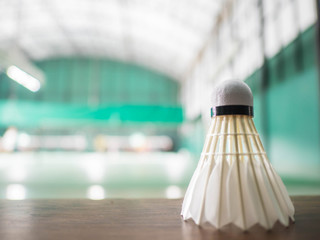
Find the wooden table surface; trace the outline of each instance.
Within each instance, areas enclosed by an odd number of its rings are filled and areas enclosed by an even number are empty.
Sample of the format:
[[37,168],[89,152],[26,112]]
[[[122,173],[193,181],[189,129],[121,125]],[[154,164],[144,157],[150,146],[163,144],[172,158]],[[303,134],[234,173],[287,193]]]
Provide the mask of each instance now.
[[20,201],[0,200],[0,239],[24,240],[69,239],[146,239],[150,240],[161,239],[254,239],[302,239],[311,240],[320,239],[320,196],[292,197],[296,210],[296,223],[287,228],[277,224],[273,230],[268,232],[259,227],[255,227],[245,234],[235,227],[230,226],[217,230],[212,226],[198,227],[191,221],[184,222],[180,216],[180,212],[182,200],[152,199],[113,199],[97,201],[89,200],[24,200]]

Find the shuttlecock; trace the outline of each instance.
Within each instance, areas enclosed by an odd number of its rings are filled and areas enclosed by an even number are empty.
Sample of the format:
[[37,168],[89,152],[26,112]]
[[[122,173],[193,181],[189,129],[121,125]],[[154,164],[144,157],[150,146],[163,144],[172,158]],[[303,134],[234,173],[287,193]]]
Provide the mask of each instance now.
[[196,224],[201,225],[208,222],[217,228],[232,223],[245,231],[257,223],[267,229],[271,229],[277,220],[287,227],[290,223],[290,219],[294,222],[294,208],[283,182],[271,165],[267,157],[253,121],[253,97],[250,89],[244,82],[232,80],[223,82],[217,86],[214,93],[212,113],[213,117],[199,162],[189,185],[183,202],[181,214],[184,220],[193,219]]

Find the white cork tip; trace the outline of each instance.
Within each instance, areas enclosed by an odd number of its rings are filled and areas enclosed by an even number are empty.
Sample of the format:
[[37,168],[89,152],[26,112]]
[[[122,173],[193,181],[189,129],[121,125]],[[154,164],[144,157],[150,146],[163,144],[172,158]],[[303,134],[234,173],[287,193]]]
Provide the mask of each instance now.
[[247,84],[242,81],[238,80],[228,80],[222,82],[217,85],[212,95],[212,99],[213,107],[221,106],[234,105],[239,105],[252,106],[253,108],[253,96],[250,88]]

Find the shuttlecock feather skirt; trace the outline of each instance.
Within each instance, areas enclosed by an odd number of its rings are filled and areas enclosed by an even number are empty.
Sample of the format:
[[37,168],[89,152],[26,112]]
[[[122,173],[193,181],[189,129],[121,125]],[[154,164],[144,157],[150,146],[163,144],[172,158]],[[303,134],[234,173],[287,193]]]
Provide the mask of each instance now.
[[218,228],[230,223],[232,223],[244,230],[246,230],[257,223],[269,230],[278,219],[285,226],[289,225],[289,219],[294,220],[294,208],[286,189],[281,179],[275,171],[268,160],[260,139],[253,122],[252,117],[243,115],[228,115],[226,116],[217,116],[213,118],[198,165],[191,180],[184,199],[181,214],[185,220],[189,219],[193,219],[195,223],[199,225],[208,222]]

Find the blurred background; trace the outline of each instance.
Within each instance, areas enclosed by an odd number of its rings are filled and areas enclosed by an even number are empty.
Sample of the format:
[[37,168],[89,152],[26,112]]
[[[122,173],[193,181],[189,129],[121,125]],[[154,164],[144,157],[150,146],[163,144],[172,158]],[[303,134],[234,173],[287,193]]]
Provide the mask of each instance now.
[[86,198],[93,199],[116,198],[182,198],[198,161],[210,119],[210,95],[215,84],[226,79],[241,79],[250,85],[254,94],[255,112],[254,120],[271,162],[283,179],[291,195],[320,194],[319,64],[318,11],[317,0],[175,0],[0,0],[0,198],[14,199],[37,198]]

